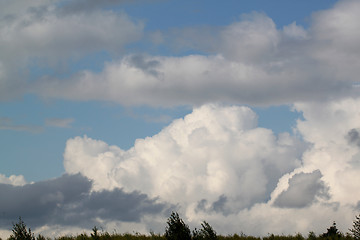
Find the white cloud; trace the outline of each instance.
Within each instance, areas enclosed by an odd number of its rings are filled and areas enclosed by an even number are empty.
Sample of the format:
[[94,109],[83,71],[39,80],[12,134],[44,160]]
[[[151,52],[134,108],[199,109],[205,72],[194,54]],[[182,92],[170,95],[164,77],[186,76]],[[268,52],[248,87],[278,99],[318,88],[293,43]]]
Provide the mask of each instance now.
[[27,12],[23,16],[19,16],[13,20],[9,20],[0,30],[4,36],[1,40],[3,53],[11,57],[15,54],[19,55],[14,57],[43,58],[58,59],[86,54],[96,51],[108,50],[114,53],[119,52],[124,45],[141,37],[142,25],[132,22],[125,13],[116,14],[110,11],[96,11],[88,13],[71,14],[65,16],[57,14],[57,8],[50,7],[41,12],[40,16],[35,12]]
[[[48,79],[38,82],[32,91],[42,96],[78,100],[100,100],[111,101],[126,105],[149,105],[158,106],[199,105],[211,102],[224,102],[257,105],[286,104],[298,101],[318,100],[348,96],[357,96],[360,90],[353,86],[358,82],[360,53],[357,48],[360,36],[356,31],[360,18],[356,10],[360,5],[359,1],[348,1],[344,0],[332,9],[315,13],[308,31],[294,23],[277,30],[273,20],[263,14],[255,13],[245,16],[239,21],[224,27],[213,30],[202,28],[183,31],[186,46],[194,40],[193,50],[205,51],[206,55],[192,55],[177,57],[128,55],[117,61],[109,62],[99,74],[84,70],[66,80]],[[336,23],[328,19],[337,18]],[[175,41],[182,42],[181,37]]]
[[[67,79],[43,79],[30,87],[30,91],[49,98],[55,97],[77,100],[105,100],[127,105],[141,105],[172,106],[181,104],[198,105],[193,112],[182,119],[177,119],[155,136],[137,140],[132,148],[126,151],[118,147],[85,136],[68,139],[64,155],[64,166],[68,173],[81,173],[94,181],[93,190],[122,188],[128,193],[136,190],[179,206],[184,218],[194,225],[205,219],[221,233],[231,233],[241,230],[248,234],[265,235],[270,232],[281,234],[306,233],[313,230],[321,234],[335,219],[343,232],[349,228],[360,202],[358,187],[360,180],[360,152],[358,136],[360,125],[360,99],[353,85],[358,83],[360,60],[359,44],[360,1],[342,0],[331,9],[314,14],[310,29],[306,30],[294,23],[279,30],[271,19],[261,14],[254,14],[245,19],[217,30],[217,37],[209,40],[194,34],[195,46],[211,55],[193,55],[180,57],[136,55],[128,55],[117,61],[107,63],[101,73],[83,71]],[[108,50],[116,50],[141,36],[142,24],[133,23],[126,15],[97,10],[83,11],[78,15],[68,14],[66,18],[53,6],[48,6],[39,11],[25,11],[14,18],[7,18],[0,26],[0,49],[5,51],[0,60],[0,96],[20,91],[14,73],[26,69],[26,61],[35,57],[58,59],[100,50],[106,45]],[[257,127],[256,115],[249,107],[229,107],[213,104],[200,105],[209,102],[220,102],[260,104],[279,104],[295,102],[294,109],[303,113],[304,120],[298,120],[295,130],[301,140],[286,133],[276,136],[271,130]],[[21,177],[8,178],[0,175],[0,182],[23,185]],[[153,220],[144,218],[137,228],[146,230]],[[300,192],[307,194],[297,202],[287,203]],[[8,119],[2,119],[2,126],[13,127]],[[124,31],[112,32],[118,26],[128,27]],[[158,33],[157,42],[161,42],[167,37]],[[104,222],[108,226],[118,226],[122,223]],[[26,59],[23,63],[13,64],[20,59]],[[164,224],[160,216],[156,221]],[[191,35],[197,31],[186,31]],[[204,48],[199,47],[204,40]]]
[[179,206],[179,210],[190,225],[195,226],[204,219],[209,222],[221,233],[232,233],[242,230],[247,234],[258,235],[265,235],[270,232],[280,234],[292,234],[299,232],[306,234],[311,231],[322,234],[335,220],[340,230],[346,232],[350,226],[359,204],[360,197],[357,193],[360,167],[359,159],[360,149],[357,143],[360,118],[359,97],[320,103],[298,103],[294,106],[297,111],[303,112],[304,120],[298,120],[295,131],[307,144],[287,134],[275,136],[270,130],[256,127],[256,115],[248,107],[225,107],[217,105],[207,105],[197,108],[183,119],[177,119],[155,136],[137,140],[133,148],[125,151],[115,146],[110,146],[104,142],[86,137],[78,137],[68,140],[64,155],[64,165],[68,173],[81,173],[94,180],[94,190],[109,189],[120,187],[129,192],[137,190]]
[[359,163],[360,149],[357,145],[350,142],[348,137],[354,129],[360,128],[360,109],[359,98],[349,98],[338,101],[332,101],[324,103],[299,103],[294,105],[296,109],[303,112],[305,120],[298,122],[297,127],[299,131],[303,136],[305,140],[313,144],[313,147],[307,151],[304,157],[304,162],[306,169],[319,169],[324,176],[322,179],[331,186],[330,192],[333,200],[345,204],[350,204],[355,206],[360,199],[360,195],[356,189],[355,183],[360,181],[358,173],[360,169]]
[[[0,58],[0,81],[2,92],[1,96],[4,100],[25,92],[35,93],[44,97],[77,100],[96,100],[111,101],[126,105],[176,106],[181,105],[199,105],[211,102],[223,102],[260,105],[283,104],[306,100],[317,100],[331,97],[356,96],[359,89],[352,86],[358,82],[360,60],[357,46],[360,37],[357,31],[360,20],[357,11],[360,7],[360,2],[351,0],[342,0],[331,9],[313,14],[309,30],[293,23],[278,30],[273,20],[263,14],[255,13],[242,16],[240,20],[224,27],[207,27],[179,30],[180,34],[175,34],[177,43],[181,49],[181,44],[196,51],[203,51],[205,55],[194,55],[178,57],[128,55],[119,60],[107,63],[101,73],[95,73],[90,70],[85,70],[66,79],[58,79],[51,77],[43,77],[40,81],[30,82],[26,80],[30,62],[40,66],[49,64],[55,68],[59,62],[101,51],[106,51],[116,55],[125,45],[140,39],[143,34],[143,24],[130,19],[126,14],[104,10],[96,3],[86,8],[81,1],[76,12],[71,11],[71,4],[56,4],[40,1],[31,6],[10,5],[12,17],[3,17],[0,23],[0,50],[3,54]],[[172,40],[164,33],[155,33],[167,42]]]
[[32,83],[27,80],[29,77],[29,70],[35,66],[40,68],[49,67],[56,72],[64,72],[64,67],[67,61],[76,59],[87,55],[96,52],[106,51],[115,56],[122,52],[124,45],[135,41],[141,38],[144,25],[140,22],[134,22],[124,13],[117,13],[110,11],[99,9],[95,9],[91,11],[71,12],[64,12],[62,8],[62,3],[52,3],[56,1],[30,1],[21,1],[22,4],[16,4],[20,1],[7,1],[4,3],[9,11],[0,12],[0,49],[1,53],[0,60],[0,73],[1,95],[4,100],[23,94]]
[[280,37],[279,32],[276,28],[275,23],[269,18],[263,14],[254,13],[247,15],[243,15],[242,21],[234,23],[224,29],[221,33],[221,44],[219,47],[220,52],[228,59],[238,61],[238,62],[249,63],[271,61],[270,58],[274,56],[280,41]]
[[288,134],[274,135],[270,130],[256,127],[257,119],[255,113],[246,107],[223,107],[216,105],[204,105],[182,119],[177,119],[157,135],[143,139],[138,139],[130,150],[124,151],[115,146],[109,146],[104,142],[86,137],[76,137],[67,141],[64,157],[64,166],[68,173],[80,173],[94,180],[94,190],[122,188],[129,192],[136,190],[146,193],[151,197],[157,197],[173,204],[178,204],[189,220],[193,218],[197,219],[196,215],[223,215],[236,214],[245,209],[254,206],[254,204],[267,202],[280,177],[300,166],[300,158],[304,146],[299,141]]
[[360,10],[360,5],[359,1],[353,0],[344,0],[338,2],[333,9],[320,12],[314,16],[314,20],[311,29],[311,33],[316,40],[313,44],[312,53],[313,58],[324,63],[323,70],[332,74],[340,81],[358,81],[357,77],[360,73],[359,67],[360,63],[359,57],[360,51],[357,43],[360,41],[360,33],[356,30],[360,28],[359,14],[357,14]]
[[[76,137],[67,141],[64,157],[64,165],[67,172],[72,174],[79,172],[93,180],[93,196],[100,194],[116,195],[117,188],[122,188],[125,194],[134,194],[133,190],[148,194],[149,198],[176,205],[184,220],[194,227],[204,220],[208,221],[219,233],[227,234],[242,231],[247,234],[256,235],[265,235],[269,232],[279,234],[292,234],[299,232],[306,234],[311,230],[321,234],[336,220],[339,229],[346,232],[358,210],[360,195],[357,194],[360,166],[360,148],[358,143],[360,127],[360,97],[319,103],[296,103],[294,108],[303,113],[304,120],[298,120],[295,131],[306,143],[286,133],[276,136],[270,130],[257,127],[257,116],[250,108],[237,106],[205,105],[194,109],[192,113],[181,119],[174,120],[171,124],[156,135],[136,141],[133,148],[126,151],[116,146],[110,146],[105,142],[87,137]],[[124,229],[130,227],[143,232],[153,231],[163,232],[166,216],[160,214],[149,218],[145,216],[136,222],[116,221],[105,215],[95,220],[106,229]],[[54,226],[56,231],[65,232],[63,226]],[[44,226],[43,232],[48,233],[51,226]]]
[[0,184],[10,184],[16,186],[22,186],[26,184],[27,183],[24,177],[25,176],[20,175],[16,176],[17,175],[12,175],[8,177],[2,174],[0,174]]
[[308,34],[306,30],[301,26],[297,25],[296,22],[294,22],[291,24],[283,27],[283,33],[288,37],[300,40],[306,39],[308,38]]

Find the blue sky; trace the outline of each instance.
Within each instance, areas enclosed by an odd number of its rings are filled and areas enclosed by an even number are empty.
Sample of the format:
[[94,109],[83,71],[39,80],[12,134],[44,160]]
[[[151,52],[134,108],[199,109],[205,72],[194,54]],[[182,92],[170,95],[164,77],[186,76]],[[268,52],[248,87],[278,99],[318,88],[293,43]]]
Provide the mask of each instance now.
[[[359,97],[358,79],[360,66],[358,0],[277,1],[255,0],[200,1],[142,0],[135,1],[57,0],[3,0],[0,6],[0,188],[9,192],[9,198],[32,198],[38,215],[25,214],[26,219],[45,234],[52,235],[74,231],[89,230],[95,224],[103,224],[104,229],[117,227],[121,230],[160,231],[169,209],[179,211],[192,227],[205,218],[222,233],[233,233],[236,228],[234,222],[240,222],[246,234],[289,233],[315,231],[320,232],[335,220],[340,222],[339,227],[346,230],[360,204],[360,195],[352,195],[356,187],[352,178],[358,179],[360,150]],[[90,216],[99,209],[99,219],[71,220],[79,223],[72,226],[63,219],[71,219],[64,209],[76,203],[78,213]],[[0,236],[9,234],[7,226],[20,211],[15,201],[8,209],[0,219]],[[133,217],[116,203],[119,197],[139,210]],[[287,221],[294,214],[303,216],[303,225]],[[314,211],[329,212],[323,216],[305,217]],[[105,214],[100,214],[101,205],[110,205]],[[43,205],[43,199],[51,199],[55,205]],[[255,229],[254,221],[263,224],[263,230]],[[278,224],[266,221],[280,215]],[[55,213],[63,210],[64,214],[57,218]],[[118,218],[110,213],[120,211]]]
[[[165,108],[142,106],[125,106],[105,101],[70,101],[55,99],[42,99],[32,94],[28,94],[2,102],[0,106],[2,118],[11,118],[10,126],[27,126],[26,130],[18,130],[2,128],[1,141],[3,147],[1,154],[3,174],[10,175],[24,175],[28,181],[36,181],[58,176],[63,173],[62,156],[66,140],[72,137],[80,135],[87,135],[127,149],[131,147],[136,139],[156,134],[173,119],[179,118],[191,112],[191,106],[184,106]],[[307,27],[312,13],[332,6],[337,1],[317,1],[313,3],[281,1],[275,3],[267,1],[227,1],[223,3],[216,1],[158,1],[137,1],[103,7],[115,12],[124,12],[135,21],[140,21],[144,23],[144,35],[157,31],[171,31],[175,29],[196,26],[226,26],[238,20],[242,14],[247,14],[255,11],[263,13],[273,19],[279,29],[294,22]],[[75,60],[71,58],[60,63],[60,70],[43,63],[38,64],[34,63],[29,64],[27,77],[31,82],[47,74],[64,77],[85,69],[97,72],[102,70],[104,63],[120,57],[116,56],[104,49],[97,52],[90,52]],[[254,109],[259,116],[259,126],[270,128],[277,133],[285,131],[290,131],[301,114],[290,110],[289,105],[280,106],[262,107]],[[145,38],[125,46],[122,54],[131,53],[149,53],[157,55],[185,55],[189,51],[181,52],[173,50],[168,46],[163,47],[148,43],[149,39]],[[69,119],[73,121],[65,128],[46,126],[45,122],[47,118]]]

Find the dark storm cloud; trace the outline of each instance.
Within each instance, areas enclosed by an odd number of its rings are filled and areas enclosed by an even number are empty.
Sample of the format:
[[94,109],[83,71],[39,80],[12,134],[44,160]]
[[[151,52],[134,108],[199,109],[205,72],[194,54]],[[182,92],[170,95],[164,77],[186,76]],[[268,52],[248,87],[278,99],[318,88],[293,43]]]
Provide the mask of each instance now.
[[92,227],[95,223],[95,218],[100,218],[104,220],[116,220],[130,222],[138,222],[144,214],[154,214],[162,212],[166,206],[164,203],[157,203],[157,199],[150,199],[144,194],[138,192],[126,193],[120,189],[116,189],[112,191],[90,192],[92,184],[88,179],[79,174],[75,175],[63,175],[62,177],[55,179],[22,186],[16,186],[4,184],[0,184],[0,227],[8,227],[21,216],[32,228],[46,224],[72,225],[73,226]]
[[353,144],[359,147],[360,147],[360,136],[359,129],[351,129],[348,133],[346,137],[346,138],[350,144]]
[[322,175],[319,170],[316,170],[311,173],[299,173],[294,175],[289,181],[289,185],[288,189],[280,194],[274,203],[275,206],[283,208],[302,208],[311,205],[315,201],[317,197],[322,198],[329,198],[328,188],[325,184],[321,179]]

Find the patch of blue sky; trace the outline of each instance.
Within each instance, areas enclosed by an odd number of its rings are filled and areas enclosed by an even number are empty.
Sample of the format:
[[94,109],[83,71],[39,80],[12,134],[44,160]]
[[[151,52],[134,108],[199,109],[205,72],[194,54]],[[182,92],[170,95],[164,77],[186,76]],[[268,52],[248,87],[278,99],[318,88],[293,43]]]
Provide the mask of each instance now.
[[[58,176],[63,173],[62,156],[66,142],[69,138],[86,135],[92,138],[102,140],[111,145],[116,145],[125,150],[132,147],[136,139],[154,135],[158,133],[174,119],[183,117],[192,111],[190,107],[156,108],[143,106],[139,107],[125,107],[112,103],[91,101],[87,102],[79,102],[53,99],[44,101],[32,95],[27,95],[22,99],[0,104],[1,117],[8,120],[13,129],[0,129],[0,143],[2,147],[0,167],[4,175],[23,174],[28,181],[36,181]],[[128,54],[133,53],[168,56],[181,56],[193,54],[206,54],[196,49],[183,49],[177,52],[165,43],[156,45],[149,41],[148,35],[156,31],[165,32],[174,29],[196,26],[209,26],[214,27],[225,26],[240,20],[241,15],[255,11],[262,12],[273,19],[278,29],[295,21],[300,25],[308,27],[312,12],[331,7],[336,0],[300,1],[279,0],[275,5],[272,1],[264,0],[243,1],[229,0],[220,2],[216,0],[200,1],[189,0],[179,1],[142,1],[122,4],[111,10],[124,12],[135,21],[144,21],[145,27],[145,36],[142,40],[129,44],[117,53],[102,51],[94,52],[81,57],[68,59],[52,64],[36,59],[29,65],[29,80],[34,81],[45,76],[61,79],[71,76],[82,70],[89,70],[93,72],[102,72],[105,63],[121,58],[121,54]],[[252,108],[258,115],[258,126],[271,129],[276,134],[283,132],[291,133],[297,119],[302,117],[301,113],[292,111],[290,106],[283,105],[264,108]],[[63,128],[46,126],[45,121],[50,118],[59,119],[74,119],[69,128]],[[35,130],[28,132],[27,127]],[[20,125],[22,129],[15,130]]]
[[[44,101],[32,95],[26,95],[24,99],[0,105],[0,112],[10,120],[8,129],[0,129],[0,142],[2,149],[0,155],[1,161],[0,166],[2,173],[8,176],[13,174],[17,175],[22,174],[29,181],[37,181],[59,176],[64,172],[62,162],[66,141],[70,138],[87,135],[92,138],[104,141],[109,144],[118,146],[125,150],[132,147],[136,139],[154,135],[158,133],[174,119],[180,118],[193,111],[188,107],[180,107],[167,109],[144,107],[125,107],[116,104],[92,101],[88,102],[82,102],[59,100],[52,100]],[[52,126],[46,124],[47,119],[71,119],[69,126],[61,127]],[[36,128],[36,131],[30,130]]]
[[119,6],[117,10],[124,10],[130,16],[135,19],[140,19],[144,21],[146,30],[150,31],[191,26],[201,25],[222,26],[227,25],[239,20],[240,16],[254,11],[264,13],[275,21],[278,27],[281,27],[290,24],[295,21],[299,24],[307,27],[311,16],[310,13],[328,8],[338,1],[334,0],[302,1],[277,0],[275,5],[273,1],[263,0],[255,0],[249,1],[229,0],[225,1],[211,0],[204,1],[198,0],[188,0],[180,1],[170,0],[168,1],[143,1],[136,3],[127,3]]
[[57,79],[63,79],[68,78],[80,71],[87,70],[97,73],[102,71],[106,62],[112,61],[114,56],[110,52],[104,51],[96,51],[81,57],[74,57],[67,59],[61,60],[56,62],[48,63],[45,59],[39,58],[35,58],[30,60],[28,68],[29,69],[28,80],[30,81],[35,81],[40,79],[44,77],[53,77]]
[[[167,37],[173,37],[170,32],[179,31],[185,28],[209,27],[214,30],[217,28],[227,26],[235,22],[241,21],[242,15],[257,12],[265,14],[273,20],[277,28],[281,29],[285,26],[295,22],[307,29],[311,19],[311,13],[325,9],[330,7],[338,1],[334,0],[321,0],[309,3],[308,1],[298,1],[278,0],[275,5],[273,1],[263,0],[242,1],[234,0],[221,1],[215,0],[201,1],[186,0],[182,1],[168,0],[170,1],[142,1],[122,4],[111,10],[124,12],[137,21],[142,21],[144,24],[145,37],[141,40],[130,44],[126,48],[133,53],[145,53],[153,55],[174,56],[184,56],[193,54],[206,55],[210,54],[198,49],[192,48],[177,48],[167,41]],[[160,35],[165,38],[161,44],[154,44],[151,40],[151,35],[155,33]]]
[[281,106],[261,107],[255,107],[251,109],[258,115],[258,126],[261,127],[270,129],[276,134],[287,132],[293,135],[293,130],[296,126],[296,122],[298,119],[302,120],[303,116],[301,112],[298,112],[292,109],[292,107],[288,105],[279,105]]

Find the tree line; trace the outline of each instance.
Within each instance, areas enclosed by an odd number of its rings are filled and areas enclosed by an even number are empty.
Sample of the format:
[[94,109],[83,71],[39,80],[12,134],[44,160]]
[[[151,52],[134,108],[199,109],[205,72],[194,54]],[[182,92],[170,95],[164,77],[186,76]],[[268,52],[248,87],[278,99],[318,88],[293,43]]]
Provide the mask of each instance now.
[[[201,224],[201,229],[196,228],[191,231],[188,225],[182,220],[177,212],[172,212],[170,217],[168,219],[164,234],[156,234],[152,232],[148,235],[137,233],[130,234],[128,233],[122,234],[103,232],[99,232],[99,230],[96,226],[92,229],[92,233],[89,236],[85,233],[75,236],[64,236],[53,239],[56,240],[360,240],[360,215],[356,216],[351,229],[345,234],[340,232],[337,228],[335,221],[323,234],[317,235],[313,232],[309,232],[308,236],[305,237],[300,234],[286,236],[270,234],[267,236],[262,238],[258,237],[248,236],[244,234],[236,234],[224,236],[218,235],[209,223],[204,220]],[[26,225],[20,216],[18,223],[13,224],[12,233],[7,240],[53,240],[40,234],[35,237],[35,234]]]

